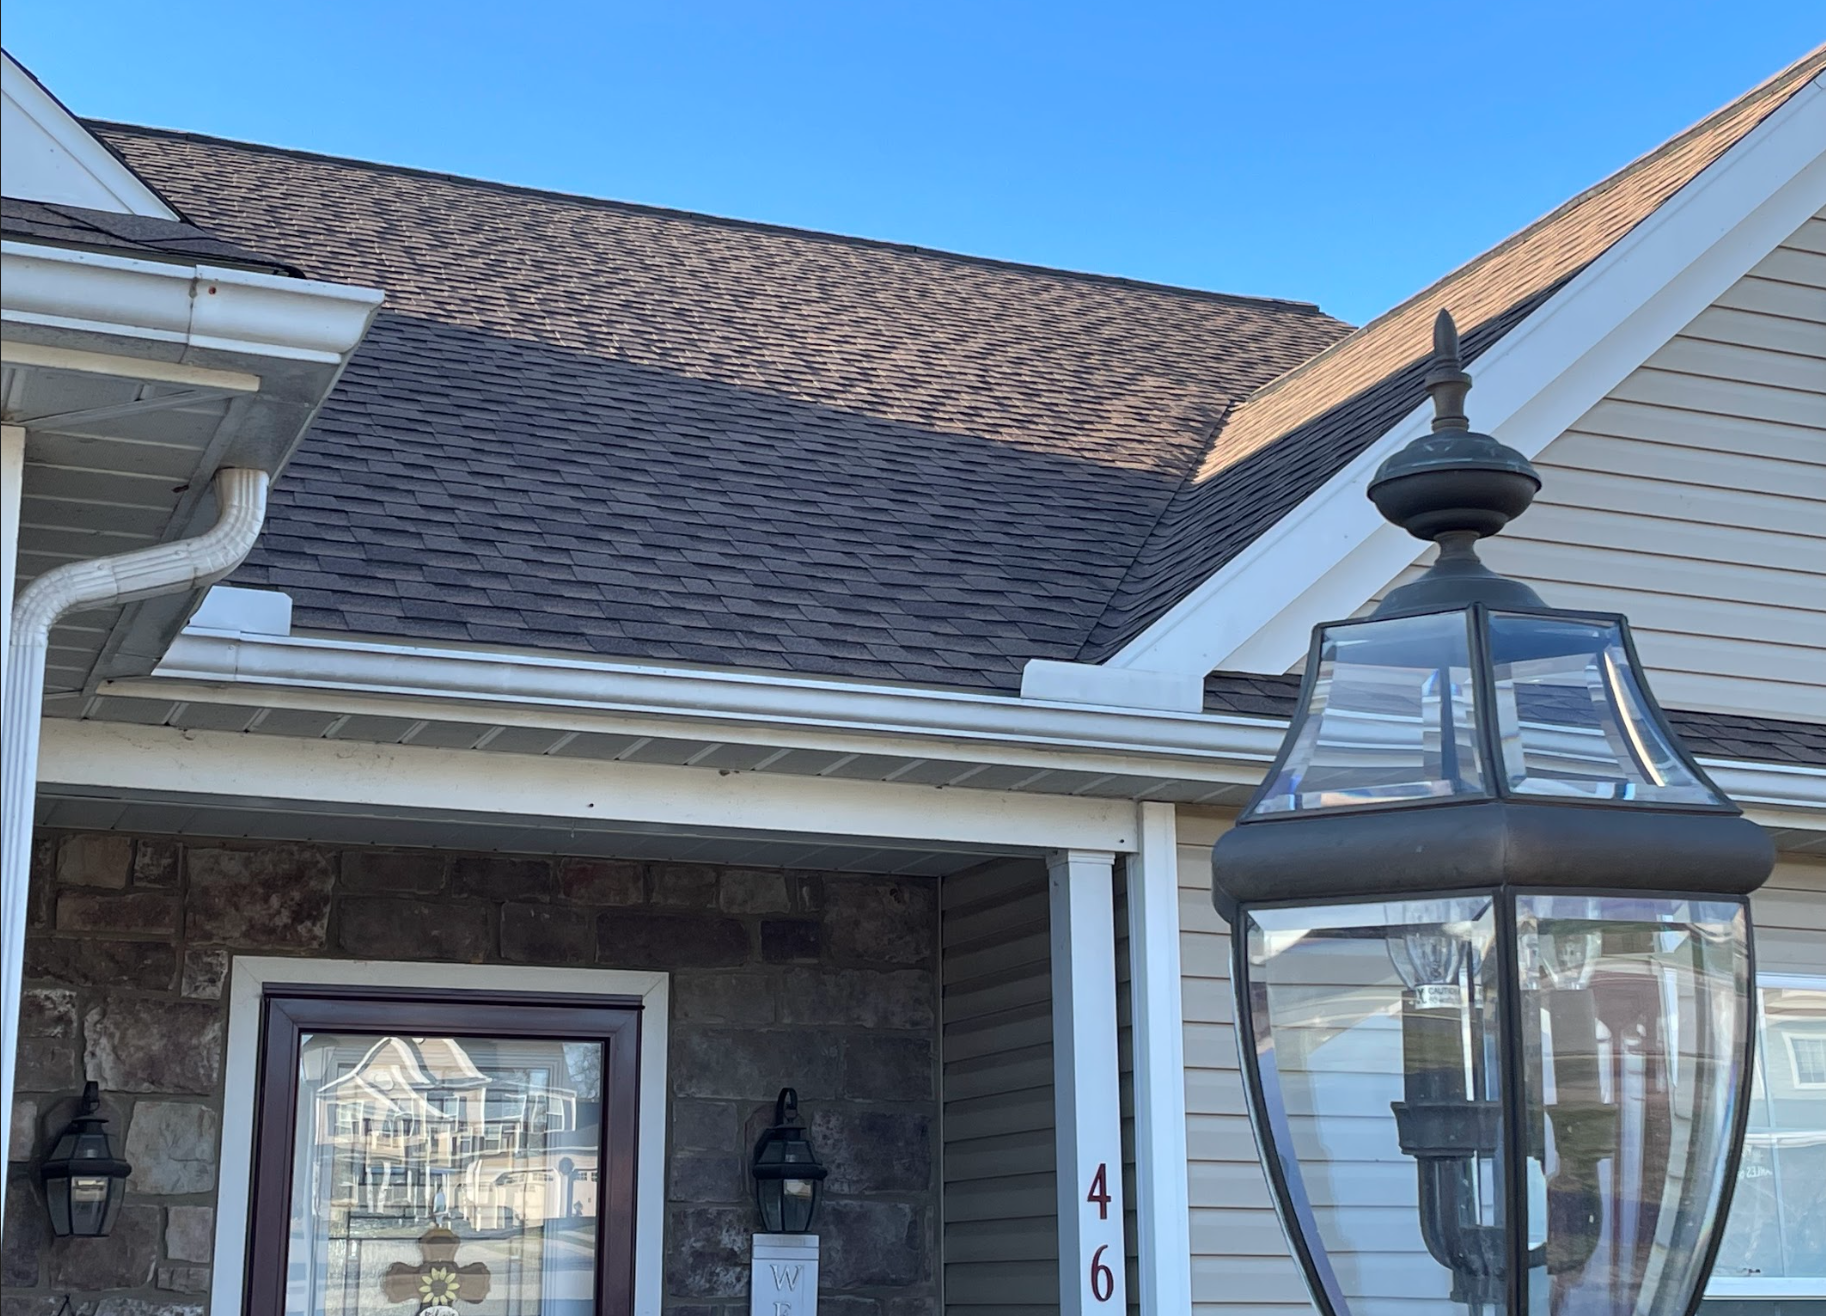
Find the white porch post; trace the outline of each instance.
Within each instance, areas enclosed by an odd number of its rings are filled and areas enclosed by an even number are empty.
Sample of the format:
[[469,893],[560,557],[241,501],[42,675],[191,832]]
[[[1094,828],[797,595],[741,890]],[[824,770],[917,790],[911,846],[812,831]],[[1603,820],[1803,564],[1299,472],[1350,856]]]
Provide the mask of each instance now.
[[1128,858],[1129,978],[1132,1030],[1138,1241],[1138,1294],[1143,1313],[1189,1312],[1192,1304],[1185,1076],[1180,959],[1176,812],[1173,804],[1141,803],[1138,850]]
[[1048,856],[1061,1315],[1123,1312],[1126,1306],[1121,1127],[1113,895],[1113,852],[1066,849]]
[[[22,426],[0,426],[0,686],[4,685],[5,669],[11,650],[11,620],[17,573],[17,555],[22,493],[25,432]],[[22,990],[22,957],[14,954],[10,935],[10,892],[0,892],[0,969],[0,1069],[0,1175],[11,1159],[10,1137],[12,1118],[18,1003]],[[8,827],[30,825],[29,811],[21,815],[10,800],[0,800],[0,817]],[[0,1204],[0,1224],[4,1221],[3,1204]]]

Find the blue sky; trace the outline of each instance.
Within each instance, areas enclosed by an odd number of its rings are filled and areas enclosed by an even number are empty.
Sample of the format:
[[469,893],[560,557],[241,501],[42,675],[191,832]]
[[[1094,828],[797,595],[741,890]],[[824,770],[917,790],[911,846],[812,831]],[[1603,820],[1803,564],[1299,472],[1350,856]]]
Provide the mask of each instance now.
[[1434,3],[971,3],[611,3],[190,2],[7,0],[5,44],[77,112],[565,190],[1211,289],[1310,300],[1355,323],[1375,315],[1783,66],[1826,35],[1817,3],[1608,0]]

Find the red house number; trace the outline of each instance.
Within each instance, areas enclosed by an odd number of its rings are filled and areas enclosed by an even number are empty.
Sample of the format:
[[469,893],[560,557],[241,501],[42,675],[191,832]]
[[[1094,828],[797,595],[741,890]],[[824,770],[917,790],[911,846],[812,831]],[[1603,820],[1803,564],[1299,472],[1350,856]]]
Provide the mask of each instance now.
[[[1090,1261],[1089,1284],[1092,1296],[1098,1303],[1107,1302],[1114,1296],[1115,1277],[1111,1268],[1102,1260],[1110,1245],[1104,1244],[1097,1248]],[[1085,1200],[1098,1206],[1100,1220],[1108,1220],[1108,1209],[1111,1198],[1107,1181],[1107,1163],[1100,1163],[1092,1179]]]

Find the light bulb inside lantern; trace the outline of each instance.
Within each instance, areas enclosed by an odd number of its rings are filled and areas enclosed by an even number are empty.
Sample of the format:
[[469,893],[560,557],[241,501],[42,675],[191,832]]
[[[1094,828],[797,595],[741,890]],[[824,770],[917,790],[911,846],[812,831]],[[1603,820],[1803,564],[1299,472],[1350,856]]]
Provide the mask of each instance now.
[[1413,927],[1388,943],[1389,956],[1399,976],[1421,1007],[1455,1007],[1462,1003],[1462,991],[1458,982],[1466,950],[1466,941],[1444,925]]

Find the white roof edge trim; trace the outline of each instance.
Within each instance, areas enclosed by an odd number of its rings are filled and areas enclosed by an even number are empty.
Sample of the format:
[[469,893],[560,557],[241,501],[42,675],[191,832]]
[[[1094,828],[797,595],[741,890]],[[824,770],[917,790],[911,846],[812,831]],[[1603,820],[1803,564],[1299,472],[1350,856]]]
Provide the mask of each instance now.
[[380,290],[196,264],[144,260],[8,240],[0,243],[0,322],[7,326],[34,326],[107,335],[197,349],[339,366],[362,338],[384,297]]
[[[1473,422],[1532,458],[1826,203],[1826,74],[1811,81],[1476,360]],[[1367,485],[1382,460],[1429,427],[1424,403],[1106,662],[1108,667],[1201,675],[1217,669],[1283,672],[1305,652],[1310,628],[1324,618],[1350,615],[1409,564],[1420,550],[1403,532],[1383,522],[1366,498]]]
[[[175,641],[150,680],[215,682],[445,701],[454,720],[473,719],[456,701],[665,717],[688,726],[737,725],[785,730],[836,731],[894,740],[884,753],[918,753],[911,741],[947,740],[1064,750],[1167,755],[1184,761],[1267,763],[1278,748],[1285,724],[1218,714],[1193,714],[1045,703],[1017,697],[866,684],[712,669],[678,668],[553,655],[509,654],[202,629],[192,624]],[[103,693],[133,696],[137,682],[122,682]]]
[[[98,190],[115,201],[121,213],[175,220],[181,218],[134,171],[107,148],[8,53],[0,63],[0,90],[43,135],[77,167]],[[86,198],[35,195],[29,181],[14,176],[4,180],[7,196],[59,204],[80,205]],[[14,125],[9,136],[24,125]]]
[[[441,703],[449,720],[474,720],[473,703],[666,718],[697,734],[713,734],[718,726],[782,730],[855,736],[865,751],[899,754],[931,753],[939,741],[1081,754],[1119,754],[1125,757],[1242,768],[1224,776],[1249,782],[1277,753],[1287,725],[1280,720],[1035,701],[1027,698],[872,685],[712,669],[679,668],[540,654],[507,654],[241,632],[209,631],[191,626],[180,636],[148,682],[109,683],[103,694],[184,698],[188,683],[210,683],[205,702],[247,702],[284,689],[389,697],[411,702],[418,716],[434,718]],[[1826,815],[1826,767],[1701,758],[1720,788],[1755,815],[1761,808]]]

